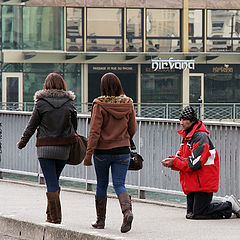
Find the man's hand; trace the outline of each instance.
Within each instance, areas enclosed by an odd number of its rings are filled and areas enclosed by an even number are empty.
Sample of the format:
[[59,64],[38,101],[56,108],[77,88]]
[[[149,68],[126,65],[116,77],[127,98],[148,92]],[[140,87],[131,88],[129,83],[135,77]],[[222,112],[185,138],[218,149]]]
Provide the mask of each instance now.
[[173,166],[173,158],[167,158],[163,160],[160,162],[164,165],[162,166],[168,167],[169,167],[169,168]]

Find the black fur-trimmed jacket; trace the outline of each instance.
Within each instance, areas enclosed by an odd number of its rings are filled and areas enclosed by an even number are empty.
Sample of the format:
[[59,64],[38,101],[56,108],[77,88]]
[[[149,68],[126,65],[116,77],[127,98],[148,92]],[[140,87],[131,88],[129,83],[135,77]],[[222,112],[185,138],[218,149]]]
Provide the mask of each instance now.
[[73,103],[75,96],[73,92],[69,91],[60,90],[54,89],[43,90],[37,91],[34,96],[35,104],[33,112],[26,128],[21,138],[21,144],[23,148],[27,143],[37,128],[37,139],[36,146],[59,145],[66,145],[75,142],[75,132],[77,128],[77,113]]

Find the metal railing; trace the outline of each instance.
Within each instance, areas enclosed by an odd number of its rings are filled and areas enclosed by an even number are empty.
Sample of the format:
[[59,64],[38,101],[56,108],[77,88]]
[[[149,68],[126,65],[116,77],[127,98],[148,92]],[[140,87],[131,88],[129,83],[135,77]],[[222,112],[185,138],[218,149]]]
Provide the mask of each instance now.
[[[175,120],[151,118],[137,118],[138,124],[138,130],[134,138],[138,150],[145,160],[143,169],[140,171],[129,171],[127,175],[126,184],[129,188],[137,189],[139,197],[144,197],[144,191],[165,192],[182,194],[178,173],[162,166],[160,161],[170,155],[174,155],[180,146],[181,139],[177,132],[180,128],[179,121]],[[0,111],[0,122],[2,125],[2,152],[0,166],[0,171],[13,171],[41,176],[39,164],[37,159],[35,143],[35,137],[33,136],[26,147],[20,151],[17,147],[16,144],[25,128],[31,114],[26,112],[8,111]],[[212,121],[210,122],[205,121],[207,128],[210,132],[210,136],[218,151],[220,156],[220,189],[216,196],[224,196],[227,194],[236,194],[240,199],[240,149],[238,145],[240,141],[240,123]],[[96,177],[93,167],[86,167],[81,164],[77,166],[67,166],[64,170],[62,176],[67,179],[83,182],[86,184],[86,189],[91,189],[91,185],[96,183]],[[82,135],[88,136],[89,126],[89,115],[82,114],[78,116],[78,132]]]
[[[203,103],[205,104],[197,103],[189,103],[197,112],[199,118],[207,120],[240,120],[240,103]],[[134,103],[136,114],[139,117],[161,118],[172,119],[178,119],[180,113],[183,107],[188,104],[182,103]],[[23,111],[32,111],[34,106],[33,102],[25,102],[21,103],[17,102],[8,102],[6,103],[0,102],[0,109],[4,110]],[[92,103],[75,103],[78,113],[82,113],[89,114],[92,107]]]

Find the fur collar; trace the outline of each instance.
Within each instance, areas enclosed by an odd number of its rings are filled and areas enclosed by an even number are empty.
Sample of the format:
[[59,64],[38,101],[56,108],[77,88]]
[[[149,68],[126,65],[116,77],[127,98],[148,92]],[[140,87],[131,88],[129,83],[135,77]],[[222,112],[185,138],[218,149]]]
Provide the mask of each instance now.
[[55,89],[42,89],[44,90],[40,90],[35,93],[34,98],[35,103],[38,99],[43,98],[68,98],[72,100],[76,99],[75,98],[75,94],[71,91],[68,91]]
[[133,103],[133,100],[129,97],[128,97],[125,95],[122,95],[118,96],[101,96],[93,100],[95,101],[92,102],[98,102],[113,103]]

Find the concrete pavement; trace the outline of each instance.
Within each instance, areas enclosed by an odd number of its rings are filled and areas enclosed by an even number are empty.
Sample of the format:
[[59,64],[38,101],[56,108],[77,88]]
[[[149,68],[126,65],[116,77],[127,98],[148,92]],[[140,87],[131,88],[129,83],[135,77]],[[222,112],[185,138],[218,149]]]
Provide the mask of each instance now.
[[219,220],[189,220],[185,219],[185,214],[186,210],[183,205],[170,204],[152,201],[144,201],[133,199],[133,207],[134,219],[131,231],[124,234],[120,232],[120,228],[122,221],[122,216],[117,198],[108,198],[106,226],[104,230],[98,230],[91,227],[91,224],[95,219],[94,193],[90,194],[84,191],[64,188],[61,192],[61,197],[63,217],[63,221],[61,225],[45,223],[45,212],[46,204],[45,187],[34,183],[22,183],[5,180],[0,180],[0,233],[4,233],[8,235],[28,240],[54,240],[99,239],[155,240],[161,239],[168,240],[184,240],[188,239],[201,240],[240,240],[240,219],[235,218]]

